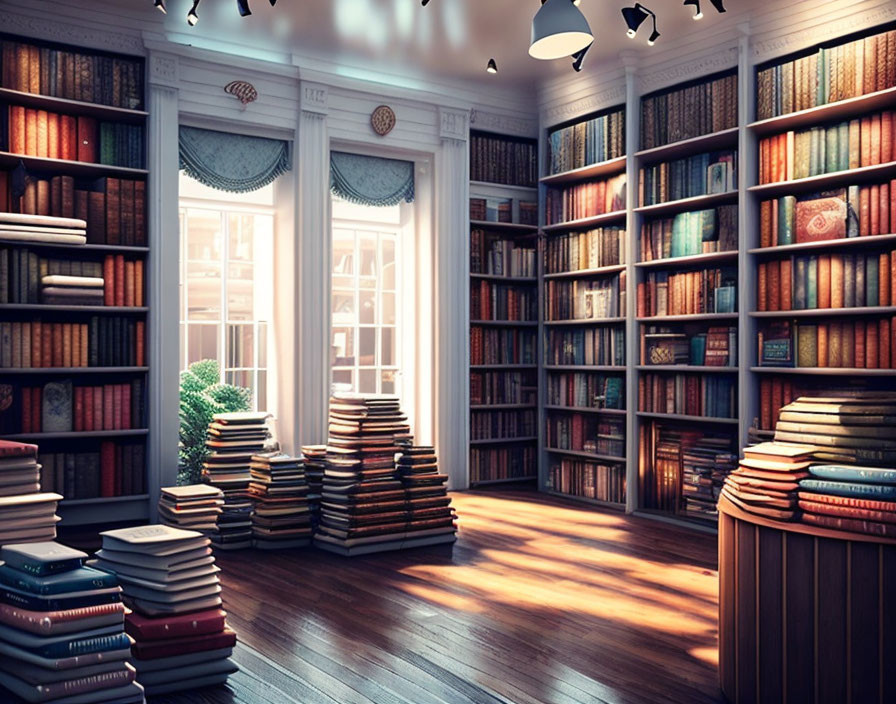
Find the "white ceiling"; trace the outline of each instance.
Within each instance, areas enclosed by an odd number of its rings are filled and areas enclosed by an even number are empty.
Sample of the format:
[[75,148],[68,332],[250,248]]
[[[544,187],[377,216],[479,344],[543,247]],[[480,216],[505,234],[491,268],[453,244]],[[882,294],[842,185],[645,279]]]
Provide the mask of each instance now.
[[[249,0],[253,15],[241,19],[235,0],[202,0],[198,10],[200,22],[190,29],[185,18],[193,0],[167,0],[168,13],[164,20],[164,32],[180,41],[210,46],[210,42],[238,43],[256,51],[294,53],[340,64],[423,78],[433,77],[469,81],[506,88],[533,90],[543,79],[572,74],[571,59],[546,62],[530,58],[527,54],[531,19],[540,6],[540,0],[431,0],[426,8],[417,0],[281,0],[272,8],[267,0]],[[615,60],[622,49],[648,52],[699,33],[710,33],[736,21],[734,12],[719,14],[707,0],[702,0],[704,19],[693,22],[694,7],[684,7],[679,0],[646,0],[645,5],[657,12],[660,38],[653,50],[645,44],[651,30],[649,18],[635,39],[628,39],[620,8],[633,5],[635,0],[582,0],[581,7],[596,37],[582,73],[598,70],[602,63]],[[129,0],[128,6],[149,20],[162,19],[149,0]],[[763,0],[726,0],[730,10],[744,11],[747,6],[760,7]],[[500,70],[497,75],[485,74],[486,62],[494,57]]]

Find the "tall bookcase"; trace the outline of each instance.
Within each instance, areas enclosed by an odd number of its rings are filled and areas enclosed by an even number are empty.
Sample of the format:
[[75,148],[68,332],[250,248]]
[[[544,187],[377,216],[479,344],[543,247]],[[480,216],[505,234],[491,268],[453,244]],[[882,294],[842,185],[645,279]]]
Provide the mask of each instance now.
[[537,357],[538,295],[537,262],[538,253],[536,140],[477,131],[471,132],[470,235],[470,390],[470,486],[536,479],[538,371]]
[[[146,519],[150,516],[147,462],[149,371],[145,349],[149,295],[146,272],[150,252],[147,232],[145,71],[143,57],[125,56],[0,34],[0,127],[0,169],[4,174],[0,204],[15,212],[83,218],[88,222],[86,245],[72,245],[0,240],[8,265],[3,284],[10,287],[13,275],[31,289],[27,294],[4,297],[0,310],[3,345],[17,350],[15,367],[4,364],[0,375],[12,388],[12,411],[22,416],[21,425],[2,437],[38,444],[48,487],[66,496],[58,508],[64,525]],[[63,305],[42,303],[39,278],[48,272],[77,274],[102,268],[107,284],[112,278],[121,284],[102,305]],[[51,382],[71,382],[71,431],[43,432],[27,425],[22,411],[25,389],[36,389],[28,402],[47,403],[39,389]],[[106,391],[109,407],[100,406],[88,420],[87,388]],[[14,270],[11,262],[19,256],[21,266]],[[130,428],[121,427],[128,415]],[[39,411],[33,425],[41,424]],[[80,340],[80,352],[72,349]]]

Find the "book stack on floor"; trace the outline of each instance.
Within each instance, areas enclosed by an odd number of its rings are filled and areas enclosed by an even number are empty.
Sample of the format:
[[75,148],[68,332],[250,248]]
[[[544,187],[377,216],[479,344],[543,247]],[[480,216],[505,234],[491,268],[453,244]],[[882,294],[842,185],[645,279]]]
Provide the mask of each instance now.
[[780,442],[763,442],[744,449],[744,457],[740,462],[739,467],[727,477],[722,493],[725,498],[742,510],[758,515],[779,520],[790,520],[794,518],[798,499],[799,482],[807,476],[815,446]]
[[[345,394],[335,396],[330,400],[329,439],[322,497],[320,530],[315,537],[315,544],[323,549],[345,555],[354,555],[455,541],[453,525],[445,528],[419,530],[409,522],[408,494],[396,468],[395,455],[408,437],[408,425],[395,396]],[[423,489],[427,498],[434,489]]]
[[308,445],[300,447],[304,460],[306,480],[309,487],[307,498],[311,515],[312,527],[316,531],[320,518],[320,505],[324,474],[326,463],[326,445]]
[[104,305],[104,279],[99,277],[53,274],[41,277],[41,301],[45,304],[74,305],[93,305],[100,306]]
[[64,498],[59,494],[40,491],[40,475],[41,467],[37,460],[38,446],[0,439],[0,544],[47,541],[56,538],[56,523],[60,520],[56,513],[58,502]]
[[270,438],[266,422],[268,414],[264,412],[235,412],[215,414],[209,426],[206,445],[210,453],[203,464],[202,477],[204,482],[222,490],[224,497],[224,504],[217,522],[218,531],[211,536],[214,547],[221,549],[238,549],[252,547],[252,503],[249,487],[251,479],[250,463],[253,455],[264,452]]
[[447,494],[448,475],[439,473],[437,457],[433,446],[414,445],[410,443],[399,445],[400,449],[396,464],[399,475],[406,492],[408,532],[414,534],[439,535],[454,536],[456,532],[455,514]]
[[250,462],[251,480],[249,489],[254,503],[252,514],[252,529],[255,548],[276,549],[305,546],[310,543],[312,532],[311,518],[308,498],[309,488],[306,479],[303,459],[276,452],[254,455]]
[[51,542],[5,545],[0,555],[5,563],[0,568],[0,701],[51,702],[58,704],[138,704],[145,701],[143,687],[135,682],[135,670],[129,663],[131,641],[124,629],[125,610],[116,576],[82,565],[87,554]]
[[0,239],[8,241],[82,245],[87,243],[86,234],[87,223],[84,219],[57,217],[19,213],[1,212],[0,217]]
[[195,531],[187,531],[162,525],[155,525],[102,532],[103,544],[92,564],[103,570],[115,573],[122,585],[124,602],[133,611],[126,616],[125,629],[134,640],[131,662],[137,672],[137,679],[149,695],[193,690],[222,683],[239,668],[229,659],[236,641],[236,634],[226,626],[226,613],[222,610],[221,589],[208,538]]
[[213,534],[217,529],[217,521],[222,512],[221,508],[224,504],[224,494],[220,489],[203,484],[162,488],[158,508],[160,522],[171,527],[196,531],[206,535]]

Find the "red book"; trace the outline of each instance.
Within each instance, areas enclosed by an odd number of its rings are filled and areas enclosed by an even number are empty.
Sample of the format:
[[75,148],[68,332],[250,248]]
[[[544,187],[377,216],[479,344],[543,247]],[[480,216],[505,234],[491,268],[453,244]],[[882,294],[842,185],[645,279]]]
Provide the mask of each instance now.
[[854,342],[855,340],[854,360],[856,368],[865,368],[865,340],[866,334],[864,321],[856,321],[855,325]]
[[136,260],[134,263],[134,295],[135,301],[134,305],[140,307],[144,306],[144,264],[143,260]]
[[772,380],[767,378],[763,378],[760,383],[760,428],[768,430],[772,428],[772,413],[771,408],[772,384]]
[[878,367],[882,369],[887,369],[891,368],[891,320],[884,318],[879,321],[879,332],[878,336],[879,350],[879,360]]
[[103,387],[97,385],[93,390],[93,422],[94,430],[104,430],[104,398]]
[[135,261],[127,261],[124,263],[125,285],[124,300],[126,306],[132,307],[136,305],[135,282]]
[[32,407],[31,409],[32,400],[31,387],[22,388],[21,429],[23,433],[28,433],[37,432],[32,427],[31,423],[32,415]]
[[108,384],[103,386],[103,430],[114,430],[114,403],[112,385]]
[[98,153],[97,146],[98,137],[97,130],[97,123],[95,118],[84,116],[80,116],[76,118],[77,132],[77,160],[82,162],[95,163],[98,161],[97,157]]
[[26,149],[26,109],[22,106],[12,105],[10,108],[10,134],[9,147],[11,152],[20,154],[24,154]]
[[33,444],[23,443],[0,439],[0,458],[21,457],[36,457],[38,452],[38,446]]
[[114,284],[115,280],[114,271],[114,255],[107,255],[104,259],[103,266],[104,288],[104,305],[109,306],[115,305],[114,300]]
[[32,405],[31,426],[39,433],[42,429],[42,387],[35,387],[32,391]]
[[792,310],[792,259],[785,259],[780,261],[780,288],[781,310]]
[[870,116],[863,116],[860,121],[860,166],[866,166],[871,165],[871,142],[872,120]]
[[170,639],[222,633],[226,626],[226,612],[221,609],[210,609],[205,611],[154,618],[148,618],[135,612],[128,614],[125,620],[125,631],[135,639],[142,642],[166,640]]
[[768,263],[762,262],[758,264],[757,279],[757,311],[765,311],[769,310],[768,303]]
[[47,132],[48,142],[47,155],[49,158],[60,159],[60,115],[56,113],[48,113],[47,120]]
[[120,384],[121,392],[121,429],[131,429],[133,428],[131,416],[131,389],[130,384]]
[[767,309],[771,311],[776,311],[781,310],[780,281],[780,263],[776,260],[768,262],[767,287]]
[[125,278],[124,255],[115,255],[114,278],[114,306],[125,306]]
[[881,234],[880,223],[880,190],[879,185],[875,184],[870,187],[869,212],[869,235],[877,235]]
[[133,657],[142,660],[148,660],[233,647],[236,642],[236,633],[226,627],[222,632],[202,635],[143,642],[137,641],[132,648]]
[[126,490],[125,482],[123,478],[124,470],[124,446],[116,444],[114,458],[114,487],[115,495],[126,495],[131,493],[130,490]]
[[67,115],[61,115],[59,129],[59,153],[61,159],[70,160],[76,160],[77,156],[77,144],[76,121],[74,117]]
[[783,382],[779,379],[774,379],[772,382],[772,396],[771,400],[772,428],[775,426],[779,418],[781,408],[784,404],[783,395]]
[[[889,202],[889,222],[890,224],[889,233],[893,233],[896,232],[896,197],[892,197]],[[896,196],[896,178],[890,181],[889,192],[891,195]],[[896,143],[894,143],[894,152],[896,152]],[[896,120],[894,120],[894,128],[896,128]],[[896,153],[894,153],[894,157],[896,157]]]
[[[135,358],[136,366],[145,366],[145,321],[136,321],[135,328],[135,345],[136,343]],[[639,297],[639,305],[640,303],[640,295]]]
[[32,339],[31,342],[31,364],[32,368],[39,368],[43,366],[43,349],[42,334],[43,330],[41,321],[35,319],[31,324]]
[[122,423],[123,418],[122,413],[122,389],[120,384],[114,384],[112,387],[112,396],[113,400],[112,407],[112,420],[113,424],[112,429],[116,430],[120,430],[123,428]]
[[884,183],[879,186],[880,191],[878,204],[879,210],[879,228],[881,234],[890,234],[896,224],[890,221],[890,194],[891,192],[889,183]]
[[879,359],[878,327],[875,323],[871,322],[866,325],[866,359],[865,368],[877,368]]
[[83,426],[85,431],[95,431],[94,422],[94,387],[84,387],[84,399],[83,403],[84,407],[84,421]]
[[102,441],[100,449],[100,488],[102,497],[110,497],[115,496],[115,486],[114,482],[115,472],[115,443],[111,441]]
[[894,128],[893,121],[893,117],[894,113],[890,111],[884,111],[881,115],[881,163],[885,163],[894,160],[893,151],[893,132]]
[[878,279],[879,281],[879,306],[886,306],[890,304],[891,292],[890,283],[890,263],[891,253],[884,252],[879,255]]
[[76,432],[85,431],[84,414],[84,387],[79,386],[73,389],[74,400],[73,417],[73,427]]

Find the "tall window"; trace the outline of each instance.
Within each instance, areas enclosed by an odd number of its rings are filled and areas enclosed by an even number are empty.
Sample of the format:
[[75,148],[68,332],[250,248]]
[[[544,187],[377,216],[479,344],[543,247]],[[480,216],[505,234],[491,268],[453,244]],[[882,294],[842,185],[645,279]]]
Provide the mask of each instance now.
[[402,243],[402,221],[407,221],[409,205],[377,207],[352,204],[333,195],[332,206],[333,257],[332,288],[332,381],[334,390],[395,394],[401,394],[400,382],[401,354],[400,338],[402,318],[400,296],[400,267]]
[[203,359],[216,359],[221,369],[221,381],[252,389],[254,409],[265,409],[267,405],[268,359],[268,340],[273,309],[272,296],[274,206],[272,185],[250,193],[227,193],[206,187],[181,172],[180,179],[180,221],[181,243],[180,272],[180,354],[183,367]]

